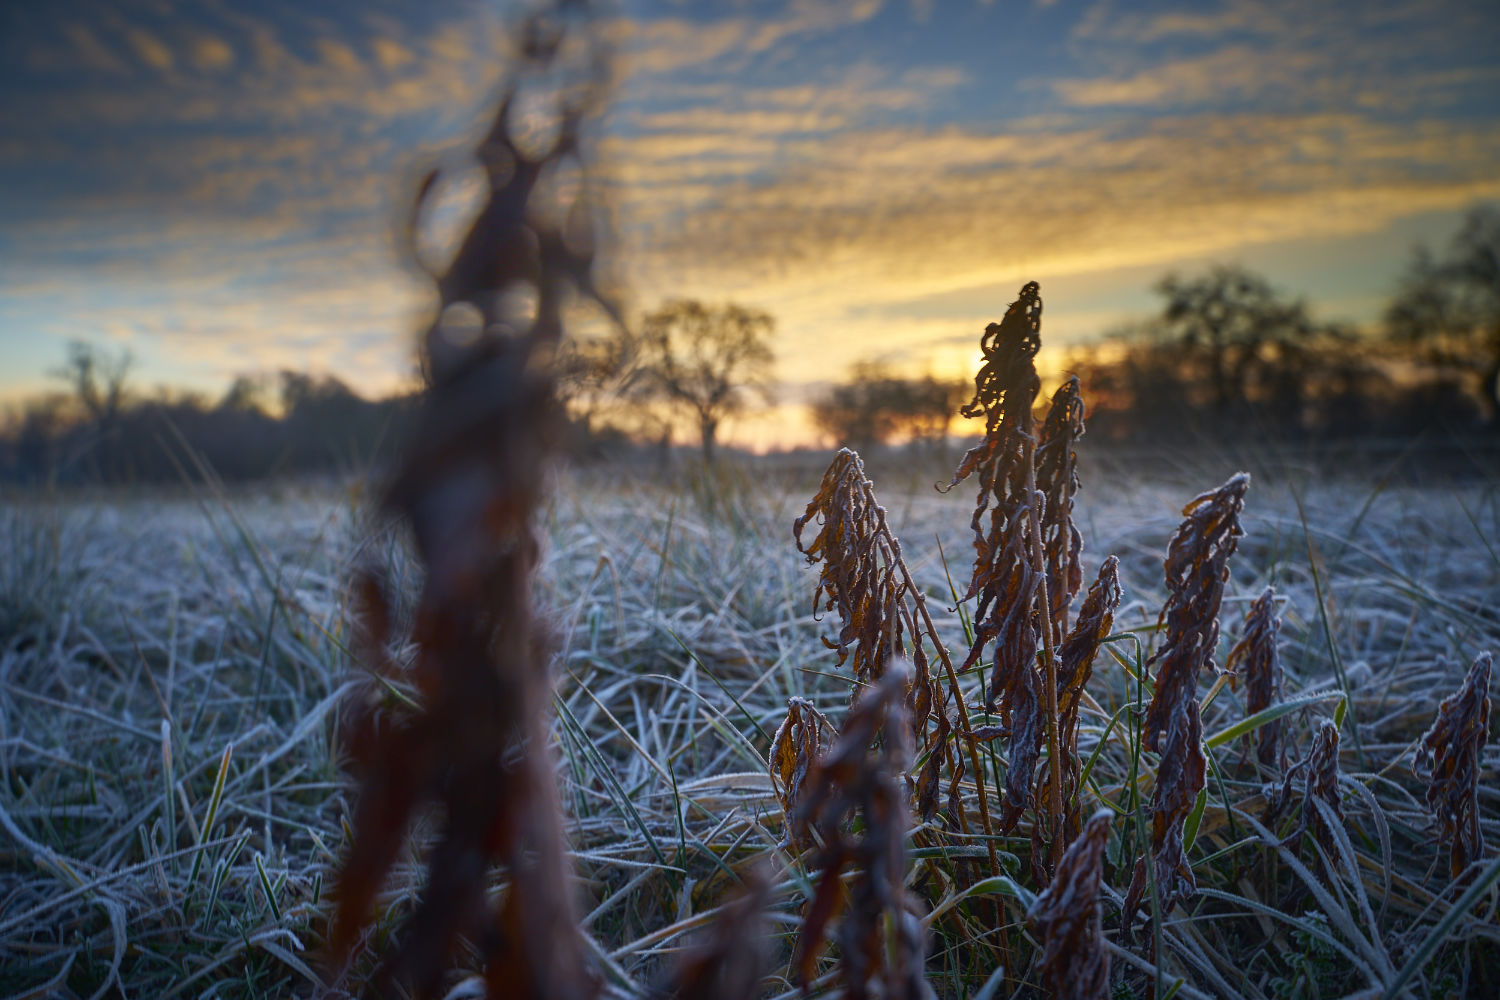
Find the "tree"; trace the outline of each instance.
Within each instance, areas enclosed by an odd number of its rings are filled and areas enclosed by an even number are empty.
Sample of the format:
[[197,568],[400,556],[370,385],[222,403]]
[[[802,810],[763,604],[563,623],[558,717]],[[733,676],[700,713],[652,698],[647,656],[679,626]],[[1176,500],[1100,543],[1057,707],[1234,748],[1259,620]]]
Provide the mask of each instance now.
[[122,470],[122,457],[115,445],[126,402],[126,382],[135,360],[127,349],[112,353],[85,341],[75,340],[68,344],[65,362],[51,374],[68,384],[82,412],[87,432],[80,442],[76,457],[90,467],[95,477],[118,478]]
[[1091,399],[1091,431],[1109,437],[1161,440],[1192,433],[1297,436],[1313,430],[1343,435],[1369,432],[1380,419],[1390,420],[1388,406],[1375,406],[1376,398],[1388,403],[1388,383],[1355,330],[1311,318],[1304,304],[1284,297],[1263,278],[1237,267],[1220,266],[1190,281],[1169,274],[1155,288],[1167,299],[1158,317],[1120,329],[1089,350],[1071,355],[1067,368],[1082,377]]
[[731,303],[721,306],[706,306],[694,300],[671,300],[643,318],[635,393],[638,399],[659,400],[697,422],[705,464],[712,464],[717,431],[722,419],[743,409],[752,391],[768,397],[768,380],[775,357],[768,343],[775,321],[768,313]]
[[86,341],[75,340],[68,343],[66,360],[61,367],[53,371],[53,375],[67,383],[89,419],[100,429],[106,428],[115,421],[124,405],[126,380],[135,361],[127,349],[113,355]]
[[1415,350],[1418,361],[1469,380],[1488,412],[1491,424],[1500,423],[1500,208],[1482,205],[1471,210],[1444,257],[1435,258],[1428,248],[1418,246],[1397,294],[1385,312],[1387,331],[1396,344]]
[[895,375],[887,366],[862,361],[851,368],[848,381],[835,386],[811,408],[814,422],[840,445],[849,445],[857,451],[868,452],[871,446],[904,435],[913,440],[939,444],[945,439],[953,417],[963,401],[968,386],[962,381],[944,381],[929,375],[919,379],[908,379]]

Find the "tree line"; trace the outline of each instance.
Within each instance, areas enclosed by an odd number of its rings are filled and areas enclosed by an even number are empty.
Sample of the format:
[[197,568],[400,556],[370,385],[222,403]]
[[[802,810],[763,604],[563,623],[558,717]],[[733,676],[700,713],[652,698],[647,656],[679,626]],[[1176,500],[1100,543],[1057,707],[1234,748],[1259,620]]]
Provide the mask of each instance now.
[[1091,388],[1091,432],[1116,439],[1159,441],[1185,436],[1216,438],[1252,435],[1272,438],[1402,436],[1429,430],[1461,432],[1500,425],[1500,210],[1482,206],[1471,211],[1442,254],[1419,247],[1374,330],[1359,332],[1337,322],[1316,322],[1303,302],[1280,295],[1265,279],[1241,268],[1220,266],[1190,280],[1170,274],[1155,287],[1163,301],[1161,312],[1148,322],[1073,354],[1067,365]]
[[134,359],[126,352],[112,352],[80,341],[68,344],[66,362],[52,374],[65,387],[30,402],[10,416],[0,434],[0,477],[9,482],[30,485],[113,483],[159,483],[201,479],[207,473],[229,481],[353,472],[391,453],[413,407],[414,396],[400,395],[378,400],[365,399],[337,378],[284,370],[272,377],[238,377],[220,399],[166,389],[140,395],[128,385]]
[[[1240,267],[1218,266],[1191,278],[1168,274],[1155,287],[1163,302],[1156,316],[1073,352],[1065,366],[1089,387],[1090,433],[1107,439],[1151,443],[1251,435],[1268,438],[1401,436],[1435,428],[1449,432],[1500,428],[1500,209],[1475,207],[1443,250],[1417,249],[1374,331],[1314,319],[1305,303],[1279,293],[1264,278]],[[411,394],[369,401],[335,377],[285,371],[268,378],[240,377],[220,399],[164,390],[144,396],[131,390],[131,356],[76,342],[54,374],[59,389],[13,411],[0,425],[0,479],[18,483],[165,482],[200,476],[206,467],[227,481],[358,471],[394,454],[414,406]],[[601,453],[651,439],[665,452],[676,428],[697,438],[702,462],[713,462],[722,424],[758,400],[771,400],[773,316],[756,308],[672,299],[644,315],[637,327],[571,346],[563,364],[574,451]],[[963,380],[905,376],[878,362],[863,361],[809,405],[810,419],[831,443],[867,451],[885,443],[942,447],[969,387]]]

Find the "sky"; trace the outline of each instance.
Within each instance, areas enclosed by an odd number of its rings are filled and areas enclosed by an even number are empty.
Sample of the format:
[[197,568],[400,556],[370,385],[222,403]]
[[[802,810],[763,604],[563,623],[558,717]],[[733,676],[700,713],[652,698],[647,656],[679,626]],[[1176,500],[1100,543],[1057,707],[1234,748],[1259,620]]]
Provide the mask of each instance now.
[[[598,134],[596,165],[615,225],[611,265],[628,316],[678,296],[756,305],[776,316],[777,406],[729,426],[728,440],[754,447],[815,441],[800,407],[859,361],[880,360],[912,373],[971,374],[984,324],[997,319],[1027,279],[1042,283],[1044,363],[1160,308],[1151,286],[1163,275],[1230,261],[1255,269],[1324,318],[1373,325],[1418,242],[1442,246],[1474,203],[1500,200],[1500,5],[1490,0],[1127,2],[1112,0],[783,0],[772,2],[666,0],[610,7],[604,29],[618,49],[615,86]],[[78,338],[135,356],[134,383],[221,392],[234,375],[290,368],[335,375],[367,394],[412,384],[414,331],[432,295],[400,253],[396,234],[422,169],[443,162],[462,178],[462,151],[498,88],[500,40],[514,5],[490,0],[0,0],[0,402],[51,388],[67,342]]]

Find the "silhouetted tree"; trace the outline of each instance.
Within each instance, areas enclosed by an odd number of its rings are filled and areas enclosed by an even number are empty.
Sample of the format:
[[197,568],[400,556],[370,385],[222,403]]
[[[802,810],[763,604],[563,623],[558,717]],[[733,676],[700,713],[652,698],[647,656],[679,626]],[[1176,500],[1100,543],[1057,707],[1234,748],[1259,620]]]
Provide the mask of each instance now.
[[87,415],[97,424],[106,424],[117,417],[124,404],[126,383],[134,361],[128,349],[113,354],[80,339],[68,343],[65,363],[53,372],[54,376],[66,382]]
[[836,385],[812,407],[813,421],[839,445],[846,445],[865,453],[873,446],[903,435],[915,441],[941,445],[968,388],[964,381],[944,381],[930,375],[920,378],[901,378],[881,363],[862,362],[851,367],[847,382]]
[[86,433],[75,443],[77,451],[74,457],[88,464],[97,476],[113,478],[119,474],[119,453],[108,446],[119,430],[119,421],[126,402],[126,385],[134,360],[128,349],[112,353],[96,345],[75,339],[67,345],[65,362],[51,375],[67,383],[86,422]]
[[1500,208],[1482,205],[1471,210],[1443,257],[1435,257],[1428,248],[1418,246],[1397,294],[1386,310],[1386,326],[1396,344],[1415,349],[1417,359],[1446,373],[1469,379],[1485,408],[1492,424],[1500,424]]
[[775,358],[768,341],[775,325],[773,317],[765,312],[731,303],[721,306],[706,306],[694,300],[671,300],[643,318],[634,393],[637,399],[661,401],[694,421],[700,433],[704,463],[713,462],[716,434],[722,419],[743,409],[751,391],[768,396],[768,379]]
[[1305,358],[1305,346],[1315,329],[1302,302],[1284,300],[1263,278],[1237,266],[1218,266],[1192,281],[1168,274],[1156,288],[1166,300],[1161,317],[1162,335],[1182,352],[1182,361],[1200,363],[1210,395],[1209,404],[1215,414],[1222,419],[1255,391],[1257,381],[1262,389],[1270,386],[1284,397],[1290,383],[1286,378]]

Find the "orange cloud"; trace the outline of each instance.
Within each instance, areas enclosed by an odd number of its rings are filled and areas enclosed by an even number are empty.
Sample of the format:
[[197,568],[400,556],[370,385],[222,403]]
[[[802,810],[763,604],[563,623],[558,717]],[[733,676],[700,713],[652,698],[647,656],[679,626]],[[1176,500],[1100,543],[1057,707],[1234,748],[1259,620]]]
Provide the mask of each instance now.
[[164,72],[172,70],[175,62],[171,51],[162,41],[152,34],[138,27],[129,27],[124,36],[142,62],[156,70]]

